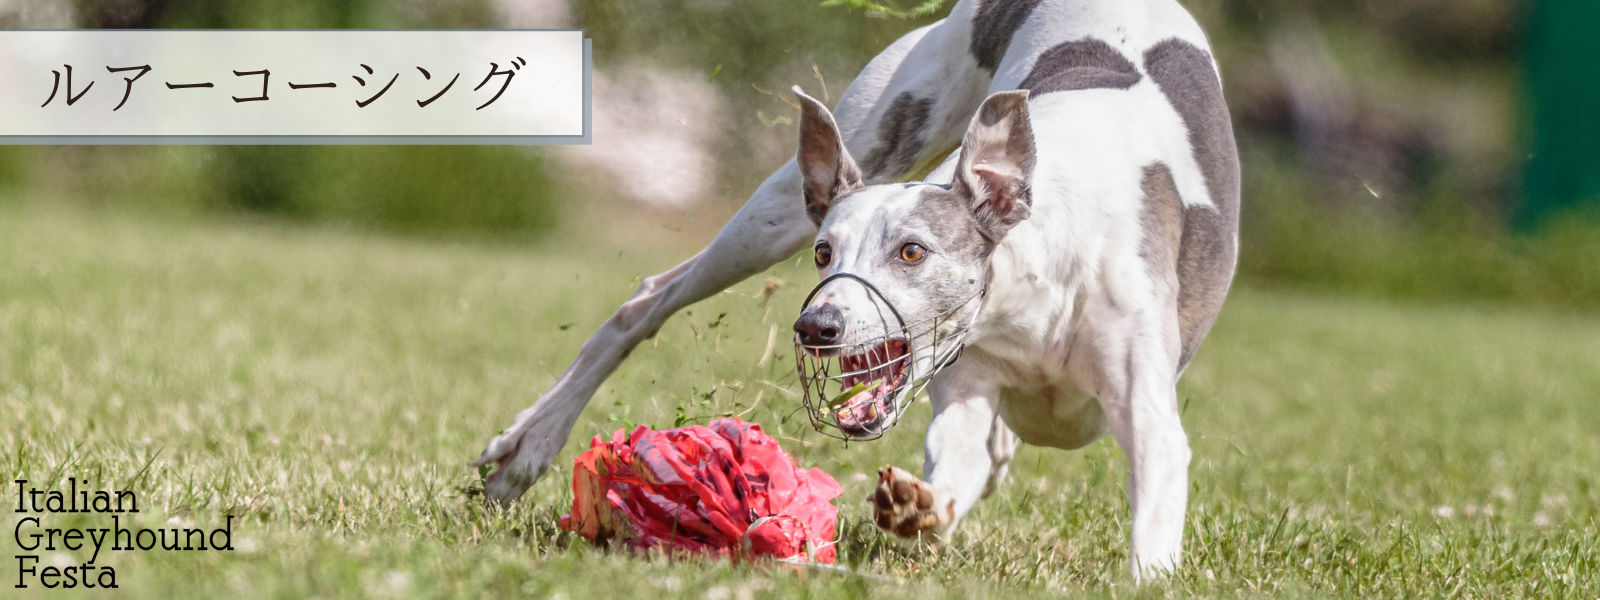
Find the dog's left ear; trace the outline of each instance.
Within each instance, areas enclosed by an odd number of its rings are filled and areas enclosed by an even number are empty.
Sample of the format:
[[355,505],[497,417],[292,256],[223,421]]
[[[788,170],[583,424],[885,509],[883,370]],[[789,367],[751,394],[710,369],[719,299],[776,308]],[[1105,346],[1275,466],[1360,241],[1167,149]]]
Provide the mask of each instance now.
[[1029,118],[1027,89],[993,94],[984,102],[971,122],[964,138],[952,189],[965,196],[978,222],[980,233],[991,242],[997,242],[1014,226],[1029,216],[1031,209],[1031,181],[1035,160],[1035,147]]
[[831,114],[824,105],[803,93],[796,85],[793,90],[797,95],[801,105],[800,137],[797,161],[803,180],[803,192],[807,216],[819,227],[836,197],[863,187],[861,171],[843,144],[841,135]]

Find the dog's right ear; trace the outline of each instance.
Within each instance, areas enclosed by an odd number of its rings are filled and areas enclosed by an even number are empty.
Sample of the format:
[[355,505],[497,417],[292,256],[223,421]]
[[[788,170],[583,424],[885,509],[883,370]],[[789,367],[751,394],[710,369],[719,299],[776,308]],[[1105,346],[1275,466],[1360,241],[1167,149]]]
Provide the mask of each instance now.
[[806,213],[813,223],[820,226],[834,200],[851,191],[863,187],[861,171],[844,146],[836,123],[828,109],[819,102],[803,93],[796,85],[793,90],[797,95],[801,105],[800,137],[797,160],[803,181],[803,191]]

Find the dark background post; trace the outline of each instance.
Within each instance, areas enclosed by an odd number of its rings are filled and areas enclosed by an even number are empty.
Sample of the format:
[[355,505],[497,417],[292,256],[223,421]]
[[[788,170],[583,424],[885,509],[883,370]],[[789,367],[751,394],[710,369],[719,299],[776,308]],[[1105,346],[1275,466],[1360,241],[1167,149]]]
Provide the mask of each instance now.
[[1525,74],[1529,103],[1524,113],[1529,122],[1528,154],[1522,188],[1523,196],[1514,221],[1519,230],[1533,229],[1556,213],[1600,200],[1600,4],[1591,0],[1539,0],[1534,4],[1525,51]]

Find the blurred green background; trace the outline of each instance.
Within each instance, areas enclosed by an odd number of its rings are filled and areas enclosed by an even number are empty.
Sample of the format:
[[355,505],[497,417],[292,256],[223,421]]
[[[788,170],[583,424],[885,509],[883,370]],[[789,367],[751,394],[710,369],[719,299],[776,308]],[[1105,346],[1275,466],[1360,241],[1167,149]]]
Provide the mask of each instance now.
[[[399,235],[502,244],[533,241],[612,217],[660,224],[688,247],[702,242],[793,149],[795,110],[777,93],[796,83],[834,98],[870,58],[899,35],[943,15],[953,0],[928,15],[902,20],[871,9],[868,2],[679,0],[0,0],[0,26],[11,28],[420,28],[581,27],[593,38],[596,70],[596,142],[589,148],[459,147],[0,147],[0,205],[111,211],[186,220],[265,219]],[[1184,2],[1212,37],[1235,120],[1245,172],[1241,281],[1249,285],[1306,288],[1418,300],[1513,302],[1576,310],[1600,309],[1600,119],[1593,107],[1600,104],[1600,6],[1589,0],[1191,0]],[[906,0],[890,8],[909,9],[924,3]],[[675,176],[694,185],[668,185]]]

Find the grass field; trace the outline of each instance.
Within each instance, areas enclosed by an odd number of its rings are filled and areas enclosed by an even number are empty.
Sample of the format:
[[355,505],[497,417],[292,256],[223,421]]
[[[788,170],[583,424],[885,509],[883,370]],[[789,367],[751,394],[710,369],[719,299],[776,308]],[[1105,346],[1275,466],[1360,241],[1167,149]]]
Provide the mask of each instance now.
[[[1184,565],[1167,583],[1135,588],[1126,576],[1126,463],[1109,439],[1076,453],[1024,447],[1004,488],[977,508],[948,547],[937,551],[885,537],[867,522],[868,477],[883,463],[918,469],[926,404],[883,441],[842,446],[783,419],[797,407],[785,330],[814,275],[789,263],[770,272],[785,285],[764,307],[759,276],[676,317],[600,390],[554,471],[510,510],[487,509],[469,492],[480,476],[467,466],[486,440],[549,386],[593,328],[646,276],[689,254],[681,244],[631,243],[562,233],[534,245],[490,246],[366,236],[264,224],[175,223],[35,210],[0,212],[0,448],[5,479],[58,488],[70,477],[139,494],[139,524],[217,526],[235,514],[234,552],[113,552],[97,561],[117,569],[120,597],[665,597],[669,598],[1151,596],[1593,598],[1600,594],[1600,409],[1600,317],[1471,305],[1406,305],[1239,288],[1179,389],[1195,456]],[[669,426],[680,409],[693,418],[732,412],[761,423],[806,465],[817,465],[842,480],[840,563],[863,573],[796,572],[771,565],[672,560],[595,549],[554,527],[570,500],[570,459],[593,435],[630,422]],[[12,598],[71,596],[37,586],[18,591],[17,540],[0,541],[0,584]],[[101,516],[45,515],[49,527],[106,527]],[[86,552],[43,552],[43,564],[77,564]],[[4,524],[11,535],[22,516],[6,507]],[[14,485],[0,499],[14,507]],[[774,327],[777,344],[762,357]]]

